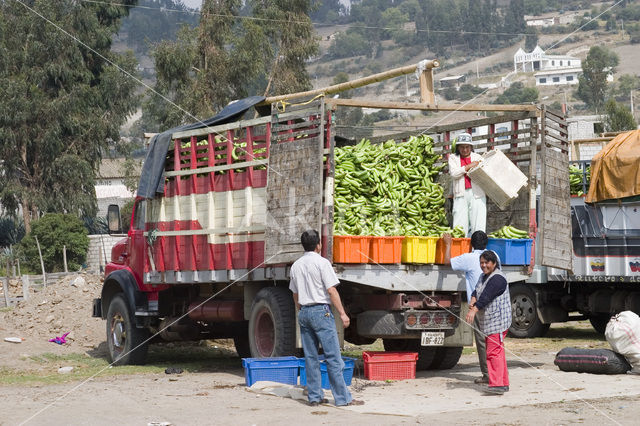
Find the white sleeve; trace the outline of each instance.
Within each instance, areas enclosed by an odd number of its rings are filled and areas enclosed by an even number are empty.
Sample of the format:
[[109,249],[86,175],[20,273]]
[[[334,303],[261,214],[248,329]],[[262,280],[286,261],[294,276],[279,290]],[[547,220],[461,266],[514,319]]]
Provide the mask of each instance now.
[[293,293],[297,294],[298,290],[296,278],[297,274],[296,272],[295,265],[292,265],[292,267],[290,273],[290,281],[289,288],[292,292]]
[[449,173],[453,179],[462,177],[466,173],[464,169],[460,163],[460,157],[456,155],[450,155],[448,161]]
[[339,284],[339,280],[331,264],[328,260],[324,259],[325,260],[322,264],[321,269],[322,280],[324,285],[326,289],[328,289],[338,284]]

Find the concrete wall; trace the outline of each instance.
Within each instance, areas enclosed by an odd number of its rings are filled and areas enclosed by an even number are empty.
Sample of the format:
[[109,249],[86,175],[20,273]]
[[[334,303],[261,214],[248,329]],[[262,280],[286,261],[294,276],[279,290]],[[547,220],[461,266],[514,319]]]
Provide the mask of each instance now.
[[103,271],[105,264],[109,262],[111,257],[111,249],[114,244],[126,237],[126,235],[89,235],[90,240],[86,263],[89,270],[92,271]]

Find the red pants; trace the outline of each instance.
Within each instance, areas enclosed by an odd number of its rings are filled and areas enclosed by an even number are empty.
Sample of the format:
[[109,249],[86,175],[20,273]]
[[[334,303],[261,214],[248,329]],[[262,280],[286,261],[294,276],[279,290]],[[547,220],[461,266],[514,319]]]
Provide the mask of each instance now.
[[509,386],[508,372],[504,346],[504,338],[508,331],[503,332],[490,335],[486,337],[486,347],[487,363],[490,387],[501,386]]

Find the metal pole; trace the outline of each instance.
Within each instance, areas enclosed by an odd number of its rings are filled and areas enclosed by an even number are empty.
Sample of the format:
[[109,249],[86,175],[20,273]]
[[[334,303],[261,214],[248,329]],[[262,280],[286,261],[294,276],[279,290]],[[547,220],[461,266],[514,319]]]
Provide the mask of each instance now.
[[66,245],[63,245],[63,256],[64,272],[66,273],[68,272],[67,261],[66,249]]

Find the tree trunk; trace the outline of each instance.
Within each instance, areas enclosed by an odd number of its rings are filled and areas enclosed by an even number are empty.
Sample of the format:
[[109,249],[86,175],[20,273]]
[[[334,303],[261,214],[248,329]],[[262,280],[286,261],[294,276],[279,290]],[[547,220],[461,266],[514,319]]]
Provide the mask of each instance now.
[[31,207],[29,202],[25,200],[21,201],[22,207],[22,212],[25,229],[25,233],[28,234],[31,232],[30,217],[31,219],[31,211],[30,207]]

